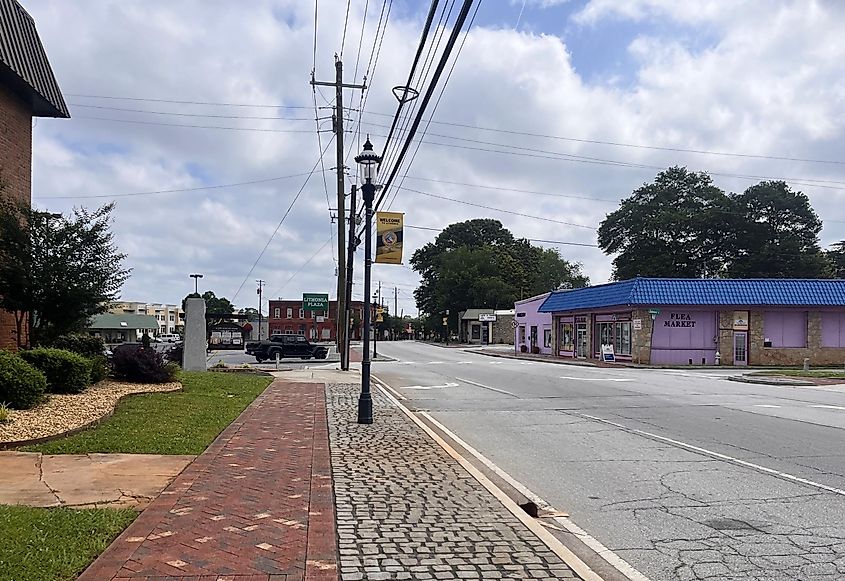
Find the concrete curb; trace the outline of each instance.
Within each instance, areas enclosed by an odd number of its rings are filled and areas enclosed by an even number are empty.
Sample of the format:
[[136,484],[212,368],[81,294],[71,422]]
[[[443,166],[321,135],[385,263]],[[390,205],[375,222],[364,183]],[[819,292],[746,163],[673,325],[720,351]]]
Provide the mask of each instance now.
[[485,356],[511,359],[523,361],[531,361],[545,363],[586,367],[599,367],[593,363],[582,361],[573,361],[530,357],[526,357],[507,353],[497,353],[481,351],[471,351],[474,353]]
[[806,380],[784,376],[753,376],[743,375],[741,376],[732,376],[727,378],[728,380],[742,383],[781,386],[801,386],[803,387],[816,386],[816,383]]

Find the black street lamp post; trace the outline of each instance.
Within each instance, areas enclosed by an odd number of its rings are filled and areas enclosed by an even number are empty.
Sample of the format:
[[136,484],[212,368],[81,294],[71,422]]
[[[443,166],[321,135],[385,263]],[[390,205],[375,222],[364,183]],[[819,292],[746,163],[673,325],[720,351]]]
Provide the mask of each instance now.
[[378,358],[377,348],[379,328],[378,315],[379,306],[379,302],[377,298],[378,295],[375,292],[373,295],[373,301],[375,304],[375,313],[376,315],[374,323],[373,342],[373,358],[376,359]]
[[198,274],[190,274],[189,277],[193,278],[195,281],[195,293],[193,293],[199,295],[198,290],[198,279],[203,278],[203,276],[204,275],[196,273]]
[[361,167],[361,172],[364,182],[361,188],[365,205],[365,266],[363,295],[366,302],[364,309],[364,326],[362,372],[362,388],[358,404],[358,424],[373,424],[373,409],[370,388],[371,363],[369,346],[371,326],[371,305],[370,301],[372,250],[372,236],[371,232],[373,213],[373,205],[376,189],[375,179],[381,158],[373,151],[373,147],[368,138],[363,147],[363,151],[354,159]]

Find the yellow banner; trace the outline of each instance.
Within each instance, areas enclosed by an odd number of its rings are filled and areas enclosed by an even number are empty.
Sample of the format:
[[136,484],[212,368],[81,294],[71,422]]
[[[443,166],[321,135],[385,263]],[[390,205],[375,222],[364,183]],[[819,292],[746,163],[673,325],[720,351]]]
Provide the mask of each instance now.
[[376,254],[375,262],[387,264],[402,264],[403,228],[404,213],[382,212],[376,212],[377,235]]

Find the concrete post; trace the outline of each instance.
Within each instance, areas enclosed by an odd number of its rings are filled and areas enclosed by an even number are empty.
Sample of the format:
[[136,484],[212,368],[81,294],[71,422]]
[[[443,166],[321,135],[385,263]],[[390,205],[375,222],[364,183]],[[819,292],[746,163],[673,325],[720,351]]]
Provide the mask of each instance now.
[[183,354],[183,369],[187,371],[207,371],[207,335],[205,314],[206,310],[205,299],[195,297],[186,299],[185,316],[185,330]]

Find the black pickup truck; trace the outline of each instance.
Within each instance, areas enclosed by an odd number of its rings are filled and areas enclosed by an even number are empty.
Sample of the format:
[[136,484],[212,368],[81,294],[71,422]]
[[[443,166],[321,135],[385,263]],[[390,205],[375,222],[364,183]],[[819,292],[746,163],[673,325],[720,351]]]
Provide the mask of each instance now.
[[279,358],[292,357],[298,357],[302,359],[326,359],[328,354],[328,348],[310,343],[304,336],[292,335],[273,335],[270,339],[247,342],[245,348],[247,354],[254,356],[259,363],[275,359],[278,353]]

